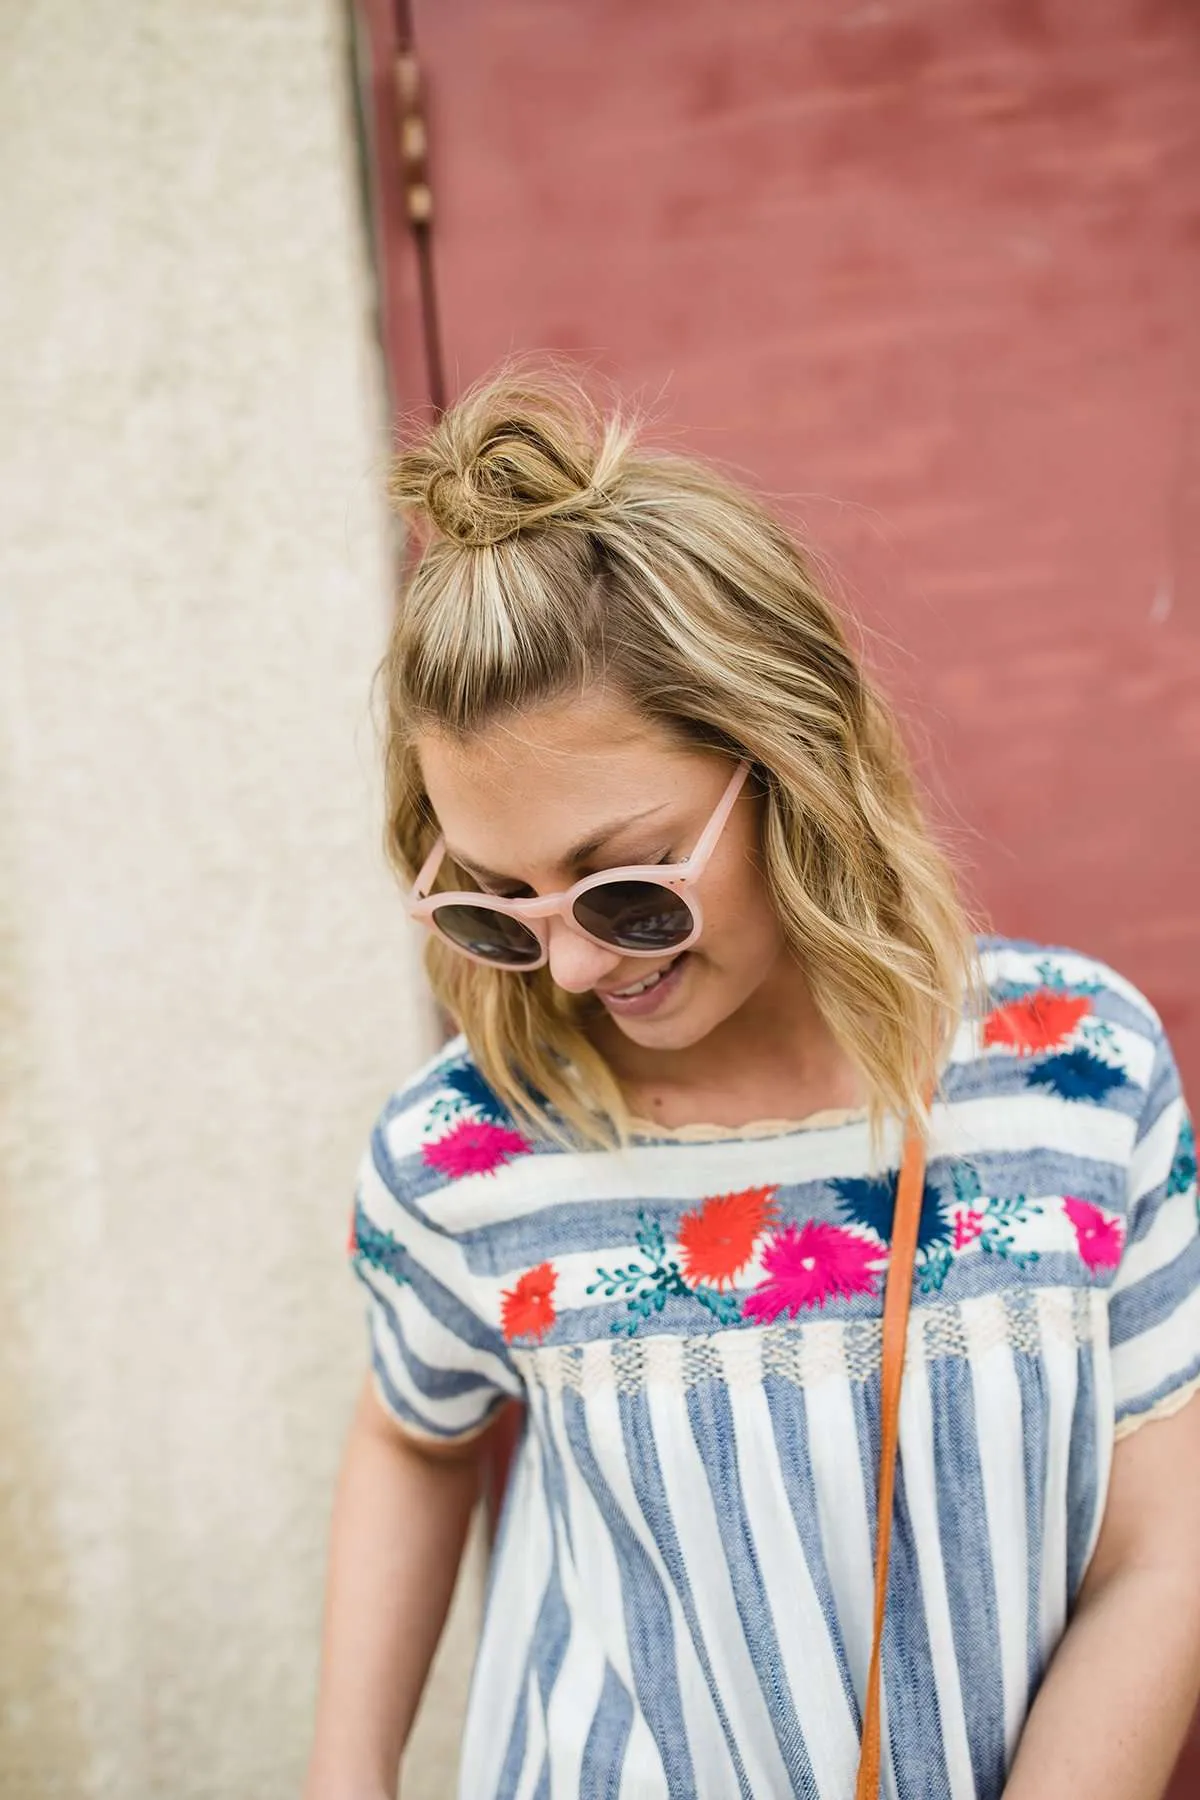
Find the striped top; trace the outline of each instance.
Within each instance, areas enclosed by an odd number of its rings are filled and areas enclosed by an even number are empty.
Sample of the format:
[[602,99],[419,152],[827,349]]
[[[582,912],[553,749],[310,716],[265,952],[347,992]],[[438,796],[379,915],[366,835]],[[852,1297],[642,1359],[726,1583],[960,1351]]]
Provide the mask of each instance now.
[[[900,1132],[873,1166],[865,1117],[831,1113],[792,1127],[641,1135],[624,1151],[566,1151],[524,1136],[491,1093],[459,1040],[387,1105],[363,1165],[351,1248],[368,1294],[373,1363],[382,1402],[409,1433],[442,1441],[470,1437],[509,1396],[526,1402],[526,1422],[501,1522],[463,1744],[463,1800],[849,1799],[853,1790],[871,1634],[882,1297]],[[1115,1437],[1181,1402],[1200,1381],[1200,1267],[1194,1142],[1170,1051],[1151,1006],[1117,974],[1077,954],[988,939],[980,946],[991,1009],[960,1029],[933,1116],[906,1367],[884,1660],[884,1792],[893,1800],[1000,1800],[1017,1739],[1096,1542]]]

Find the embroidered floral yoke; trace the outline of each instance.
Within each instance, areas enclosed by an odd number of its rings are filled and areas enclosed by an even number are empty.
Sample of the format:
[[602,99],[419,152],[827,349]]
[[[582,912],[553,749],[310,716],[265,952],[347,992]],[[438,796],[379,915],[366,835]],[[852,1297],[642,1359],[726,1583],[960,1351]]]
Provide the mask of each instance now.
[[[509,1395],[527,1402],[527,1421],[500,1532],[467,1722],[460,1789],[465,1800],[847,1799],[852,1793],[871,1630],[881,1308],[899,1141],[887,1172],[872,1169],[865,1120],[844,1114],[790,1130],[644,1138],[622,1153],[569,1153],[526,1141],[457,1043],[386,1108],[364,1163],[351,1249],[369,1294],[374,1368],[383,1402],[410,1433],[444,1440],[470,1436]],[[1194,1143],[1169,1049],[1150,1006],[1121,978],[1080,956],[991,940],[982,947],[992,1010],[960,1033],[934,1115],[905,1383],[884,1669],[885,1792],[894,1800],[1001,1800],[1007,1765],[1095,1543],[1116,1435],[1183,1401],[1200,1379],[1200,1271]]]

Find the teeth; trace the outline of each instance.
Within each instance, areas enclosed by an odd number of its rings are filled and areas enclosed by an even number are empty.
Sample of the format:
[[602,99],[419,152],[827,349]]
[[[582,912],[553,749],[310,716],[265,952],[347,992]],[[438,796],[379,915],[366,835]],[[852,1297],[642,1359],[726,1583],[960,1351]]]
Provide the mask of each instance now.
[[662,979],[675,964],[671,963],[668,967],[655,972],[640,982],[621,990],[614,990],[612,997],[617,998],[626,998],[633,997],[648,990],[662,980]]
[[656,973],[635,986],[616,991],[614,997],[620,998],[633,997],[643,992],[647,991],[661,980],[661,971]]

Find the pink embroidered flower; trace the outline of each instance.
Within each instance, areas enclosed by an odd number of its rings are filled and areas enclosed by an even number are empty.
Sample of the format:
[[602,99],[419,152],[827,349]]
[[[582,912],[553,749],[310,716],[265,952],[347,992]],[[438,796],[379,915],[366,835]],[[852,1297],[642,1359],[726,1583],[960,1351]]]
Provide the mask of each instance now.
[[1083,1018],[1093,1011],[1091,999],[1043,989],[1015,1000],[989,1014],[984,1024],[983,1039],[986,1046],[1002,1046],[1023,1056],[1063,1046]]
[[424,1161],[453,1180],[470,1175],[490,1173],[517,1156],[529,1152],[532,1146],[521,1134],[510,1128],[486,1121],[462,1120],[445,1136],[423,1148]]
[[1091,1271],[1114,1268],[1119,1264],[1123,1242],[1123,1222],[1118,1218],[1109,1216],[1091,1202],[1068,1196],[1063,1201],[1064,1210],[1075,1231],[1080,1255]]
[[557,1316],[553,1297],[558,1276],[551,1263],[545,1262],[523,1274],[512,1289],[503,1292],[501,1298],[501,1324],[504,1337],[509,1343],[519,1336],[531,1336],[539,1340],[551,1329]]
[[784,1314],[795,1317],[802,1308],[822,1307],[829,1296],[843,1297],[877,1292],[875,1267],[885,1254],[877,1243],[848,1230],[826,1223],[811,1220],[800,1226],[792,1224],[776,1234],[763,1251],[762,1261],[768,1276],[743,1301],[743,1315],[770,1324]]
[[953,1247],[956,1251],[964,1249],[981,1236],[984,1225],[983,1214],[977,1210],[963,1207],[956,1210],[953,1217],[954,1229]]

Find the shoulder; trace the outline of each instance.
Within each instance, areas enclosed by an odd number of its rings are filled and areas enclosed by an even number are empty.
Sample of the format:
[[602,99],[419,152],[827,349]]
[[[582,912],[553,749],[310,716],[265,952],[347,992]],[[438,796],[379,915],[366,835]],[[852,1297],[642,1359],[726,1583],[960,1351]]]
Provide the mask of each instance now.
[[984,1062],[993,1080],[1070,1102],[1086,1102],[1136,1118],[1172,1063],[1161,1020],[1153,1005],[1134,983],[1100,959],[1071,948],[999,937],[979,939],[982,985],[980,1012],[969,1055]]
[[1089,1010],[1101,1010],[1122,1018],[1130,1028],[1156,1041],[1164,1034],[1161,1022],[1151,1002],[1131,981],[1101,960],[1077,949],[991,935],[977,940],[989,1008],[1037,996],[1049,1000],[1057,997],[1077,1003],[1089,1002]]
[[448,1042],[391,1093],[381,1112],[375,1128],[398,1140],[406,1133],[421,1132],[425,1125],[460,1103],[466,1108],[474,1101],[480,1109],[499,1108],[499,1102],[488,1088],[463,1035],[459,1035]]
[[542,1147],[534,1142],[488,1085],[462,1036],[451,1041],[390,1096],[375,1123],[363,1161],[362,1183],[387,1197],[414,1221],[443,1231],[472,1223],[476,1214],[494,1215],[504,1172]]

